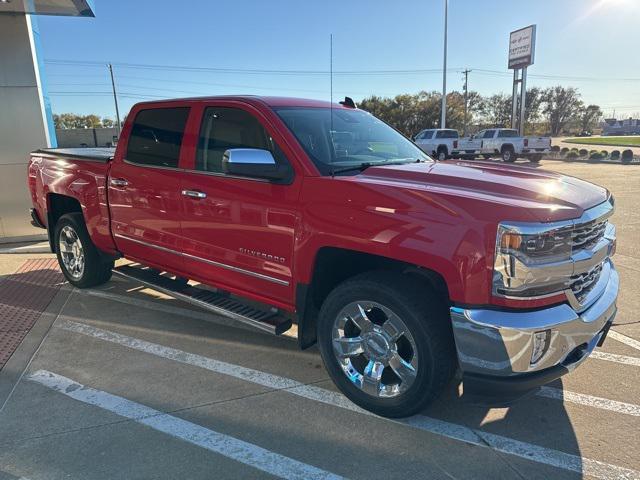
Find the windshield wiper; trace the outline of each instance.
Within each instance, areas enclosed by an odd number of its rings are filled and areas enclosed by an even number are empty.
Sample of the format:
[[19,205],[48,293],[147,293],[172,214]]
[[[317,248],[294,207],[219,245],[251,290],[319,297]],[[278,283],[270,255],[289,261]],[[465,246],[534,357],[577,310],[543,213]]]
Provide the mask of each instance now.
[[374,164],[370,162],[362,162],[362,163],[341,168],[335,169],[332,168],[330,172],[332,177],[333,176],[337,175],[336,174],[353,171],[357,170],[362,171],[372,166]]
[[393,165],[411,163],[419,163],[423,160],[417,159],[404,159],[400,160],[386,162],[365,162],[336,169],[331,169],[330,173],[332,177],[337,174],[347,172],[359,170],[361,172],[372,166],[378,166]]

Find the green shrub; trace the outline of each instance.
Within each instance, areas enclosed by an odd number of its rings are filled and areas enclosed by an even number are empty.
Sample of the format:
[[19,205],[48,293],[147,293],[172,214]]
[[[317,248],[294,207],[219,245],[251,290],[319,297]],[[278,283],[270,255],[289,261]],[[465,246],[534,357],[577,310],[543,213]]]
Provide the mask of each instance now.
[[551,147],[551,151],[556,153],[559,152],[560,152],[560,147],[556,145],[555,145]]
[[566,154],[566,158],[569,159],[574,159],[579,158],[579,153],[576,151],[571,150]]
[[586,149],[580,149],[579,152],[578,151],[580,157],[585,157],[589,155],[589,151]]
[[570,150],[570,149],[566,147],[563,147],[560,151],[560,155],[565,157]]
[[601,150],[601,152],[600,153],[604,156],[602,157],[607,158],[609,156],[609,152],[605,150]]
[[601,160],[605,158],[607,158],[600,152],[596,151],[592,151],[589,156],[589,159],[592,160]]
[[613,160],[618,160],[620,157],[620,151],[618,150],[613,150],[610,155],[610,158]]
[[621,159],[623,163],[630,163],[633,159],[633,151],[629,149],[627,149],[622,152]]

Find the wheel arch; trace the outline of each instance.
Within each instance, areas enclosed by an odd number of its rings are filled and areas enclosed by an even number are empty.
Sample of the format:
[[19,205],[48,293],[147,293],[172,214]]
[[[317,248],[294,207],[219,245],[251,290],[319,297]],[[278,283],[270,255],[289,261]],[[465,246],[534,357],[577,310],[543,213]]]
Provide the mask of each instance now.
[[84,216],[80,202],[76,198],[66,195],[54,193],[47,193],[47,229],[49,242],[52,252],[55,252],[55,245],[54,236],[56,224],[61,216],[70,213],[80,213]]
[[297,283],[296,288],[296,314],[298,322],[298,341],[301,348],[307,348],[316,343],[317,314],[323,302],[329,294],[337,285],[350,278],[365,272],[382,270],[393,271],[409,276],[422,283],[427,288],[431,288],[445,303],[450,304],[449,289],[446,281],[442,274],[434,270],[392,258],[360,251],[337,247],[322,247],[317,251],[313,263],[311,278],[309,283]]

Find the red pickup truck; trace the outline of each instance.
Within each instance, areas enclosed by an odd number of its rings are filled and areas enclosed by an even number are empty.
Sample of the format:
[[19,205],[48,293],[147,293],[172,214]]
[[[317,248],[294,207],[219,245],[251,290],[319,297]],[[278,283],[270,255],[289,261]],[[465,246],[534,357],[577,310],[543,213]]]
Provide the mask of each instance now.
[[[39,150],[32,154],[27,174],[33,202],[32,223],[47,228],[52,248],[68,281],[81,289],[109,281],[113,271],[210,310],[278,335],[296,323],[299,344],[303,349],[317,342],[326,368],[340,390],[355,403],[383,416],[405,416],[420,410],[455,378],[463,381],[464,395],[481,395],[493,403],[509,402],[577,367],[603,339],[616,313],[618,276],[610,258],[615,250],[615,227],[608,221],[615,204],[608,190],[571,177],[532,168],[463,161],[434,162],[412,142],[347,99],[338,105],[314,100],[244,96],[230,96],[140,103],[132,108],[115,150]],[[130,260],[114,268],[114,261],[122,257]]]

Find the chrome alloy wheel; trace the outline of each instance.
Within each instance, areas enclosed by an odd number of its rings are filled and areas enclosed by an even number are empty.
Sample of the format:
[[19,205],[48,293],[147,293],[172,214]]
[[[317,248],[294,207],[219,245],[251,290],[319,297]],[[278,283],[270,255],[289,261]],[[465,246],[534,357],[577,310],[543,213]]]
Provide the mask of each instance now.
[[415,342],[406,325],[394,312],[379,303],[368,301],[358,301],[347,304],[340,312],[334,322],[332,333],[333,352],[338,363],[349,380],[364,392],[375,397],[395,397],[408,390],[415,380],[418,366],[418,356]]
[[76,232],[72,227],[67,225],[62,228],[59,237],[59,249],[62,260],[66,270],[74,280],[78,280],[83,276],[85,265],[85,253],[81,242]]

